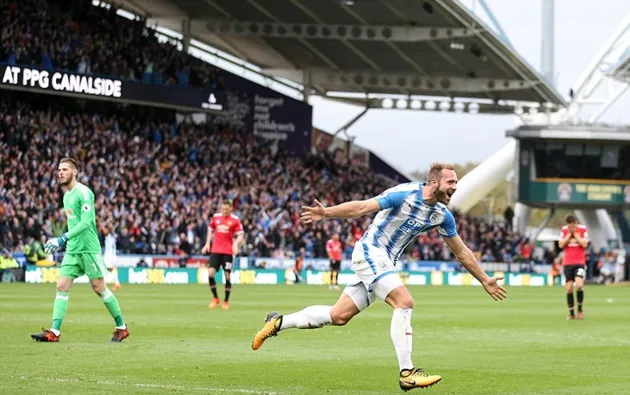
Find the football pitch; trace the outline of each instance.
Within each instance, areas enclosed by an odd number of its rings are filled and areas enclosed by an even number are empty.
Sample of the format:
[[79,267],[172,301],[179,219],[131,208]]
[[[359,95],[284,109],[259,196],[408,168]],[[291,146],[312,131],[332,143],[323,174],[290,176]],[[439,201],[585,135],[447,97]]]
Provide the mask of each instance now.
[[[85,284],[73,286],[60,344],[34,343],[29,335],[50,326],[55,285],[1,284],[0,289],[0,394],[164,394],[377,394],[402,393],[397,385],[398,366],[389,333],[391,308],[379,301],[344,327],[328,327],[316,330],[287,330],[268,340],[259,351],[251,351],[251,340],[268,311],[292,312],[312,304],[333,304],[341,291],[329,291],[325,286],[233,286],[230,310],[208,310],[209,288],[199,285],[125,285],[116,294],[132,335],[121,344],[110,344],[113,322],[100,299]],[[444,378],[437,386],[410,393],[435,394],[630,394],[630,287],[587,286],[585,293],[585,321],[566,321],[566,298],[562,287],[510,287],[507,301],[495,302],[478,287],[411,286],[416,303],[413,318],[413,358],[416,365]]]

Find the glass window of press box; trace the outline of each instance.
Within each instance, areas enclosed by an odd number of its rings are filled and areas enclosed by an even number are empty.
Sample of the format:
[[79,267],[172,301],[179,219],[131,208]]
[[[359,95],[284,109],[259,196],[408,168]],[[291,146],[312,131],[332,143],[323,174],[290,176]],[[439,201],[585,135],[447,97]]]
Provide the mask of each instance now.
[[586,179],[630,180],[630,143],[608,143],[590,144],[567,142],[542,141],[534,143],[535,173],[535,178],[563,178]]

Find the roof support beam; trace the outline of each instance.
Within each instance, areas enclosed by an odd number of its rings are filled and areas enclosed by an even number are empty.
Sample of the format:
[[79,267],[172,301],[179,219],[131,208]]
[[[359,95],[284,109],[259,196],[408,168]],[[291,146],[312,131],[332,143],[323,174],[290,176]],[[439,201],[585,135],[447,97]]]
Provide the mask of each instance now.
[[414,42],[444,40],[471,37],[483,30],[477,29],[442,27],[412,27],[390,26],[342,25],[337,24],[333,25],[314,23],[310,24],[306,23],[258,22],[252,21],[232,22],[228,21],[212,21],[207,24],[208,29],[219,34],[229,34],[243,36],[312,39],[346,39],[368,41],[399,42]]
[[359,113],[355,116],[352,118],[342,126],[333,134],[333,137],[337,136],[340,132],[343,132],[346,138],[350,139],[351,136],[347,133],[347,130],[366,114],[370,108],[369,105],[366,105],[363,111]]
[[[301,44],[307,47],[311,52],[317,56],[329,66],[333,69],[339,69],[335,63],[316,48],[303,39],[302,38],[298,38]],[[275,21],[276,24],[280,23],[278,19],[266,9],[255,0],[247,0],[249,4],[253,6],[271,19]],[[209,30],[213,30],[210,27],[210,23],[206,26]],[[240,22],[230,22],[230,24],[238,23]],[[259,35],[256,37],[265,37],[260,35]]]
[[614,79],[629,83],[630,83],[630,48],[629,46],[620,59],[618,63],[605,73]]
[[188,54],[188,50],[190,46],[191,38],[191,23],[190,19],[185,19],[183,20],[182,21],[182,31],[183,35],[182,46],[182,51],[187,54]]
[[[500,47],[494,44],[489,38],[487,33],[493,34],[485,30],[480,32],[476,36],[492,51],[502,60],[505,62],[523,78],[527,78],[526,75],[528,73],[519,66],[519,59],[511,54],[507,54],[501,51]],[[452,2],[444,0],[434,0],[455,18],[463,24],[471,28],[475,27],[477,24],[475,20],[470,21],[460,13],[463,12],[467,13],[467,11],[463,8],[459,2]],[[545,92],[544,85],[542,87],[540,84],[533,87],[537,94],[544,98],[546,102],[553,103],[559,101],[557,100],[564,101],[561,97]]]
[[622,22],[610,38],[604,45],[601,50],[591,62],[586,70],[572,87],[570,93],[571,100],[564,115],[565,120],[576,122],[585,120],[586,105],[596,104],[600,106],[594,114],[588,118],[590,122],[597,122],[605,113],[626,91],[629,87],[630,82],[626,82],[620,79],[610,77],[614,75],[616,68],[622,67],[619,71],[623,70],[623,64],[618,63],[630,46],[630,14]]
[[[450,77],[428,77],[417,74],[388,74],[372,72],[343,72],[316,70],[309,70],[310,83],[319,85],[345,87],[349,84],[353,84],[362,88],[368,92],[373,88],[394,90],[399,89],[407,91],[432,91],[436,93],[453,92],[496,92],[529,89],[538,83],[537,81],[507,80],[480,78]],[[302,72],[294,70],[272,69],[264,69],[264,74],[279,75],[294,80],[301,80]]]
[[[381,68],[371,59],[362,52],[353,44],[347,40],[341,40],[341,42],[358,56],[375,71],[381,71]],[[292,4],[303,12],[308,15],[315,20],[319,26],[324,24],[322,20],[307,7],[298,2],[294,0],[290,0],[291,4]]]

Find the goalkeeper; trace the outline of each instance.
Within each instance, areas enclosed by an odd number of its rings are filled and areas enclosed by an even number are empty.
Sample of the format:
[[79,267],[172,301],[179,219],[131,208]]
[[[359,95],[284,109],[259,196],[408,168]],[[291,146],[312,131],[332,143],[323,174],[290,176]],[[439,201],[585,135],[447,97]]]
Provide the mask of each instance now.
[[59,183],[67,189],[63,198],[64,210],[67,217],[68,232],[59,237],[48,240],[45,246],[46,253],[50,254],[59,250],[62,246],[66,245],[66,251],[62,262],[53,309],[52,328],[30,336],[37,341],[44,342],[58,342],[62,323],[67,311],[69,300],[69,291],[75,278],[86,274],[95,293],[99,295],[115,322],[116,327],[111,342],[121,342],[130,335],[123,319],[117,299],[114,295],[106,286],[104,278],[106,271],[101,248],[97,233],[93,192],[86,186],[77,181],[78,166],[76,161],[71,158],[63,158],[60,162],[58,169]]

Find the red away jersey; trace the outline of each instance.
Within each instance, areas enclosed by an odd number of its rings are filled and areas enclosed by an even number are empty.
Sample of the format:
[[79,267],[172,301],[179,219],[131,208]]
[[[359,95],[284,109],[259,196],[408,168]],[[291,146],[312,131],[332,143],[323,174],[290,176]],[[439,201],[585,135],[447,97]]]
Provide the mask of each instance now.
[[340,261],[341,259],[342,245],[340,241],[336,241],[332,239],[331,239],[327,241],[326,245],[326,249],[328,253],[332,260]]
[[[564,251],[563,265],[584,265],[586,262],[585,251],[586,251],[585,247],[582,247],[575,238],[571,238],[565,246]],[[586,226],[582,225],[578,225],[575,232],[579,234],[581,238],[588,240],[588,232]],[[561,240],[569,233],[568,226],[563,226],[561,230]]]
[[243,229],[242,224],[239,218],[233,214],[229,216],[224,216],[220,213],[216,213],[213,217],[209,226],[210,229],[214,231],[214,235],[211,249],[211,253],[231,255],[233,254],[233,246],[234,236],[243,233]]

